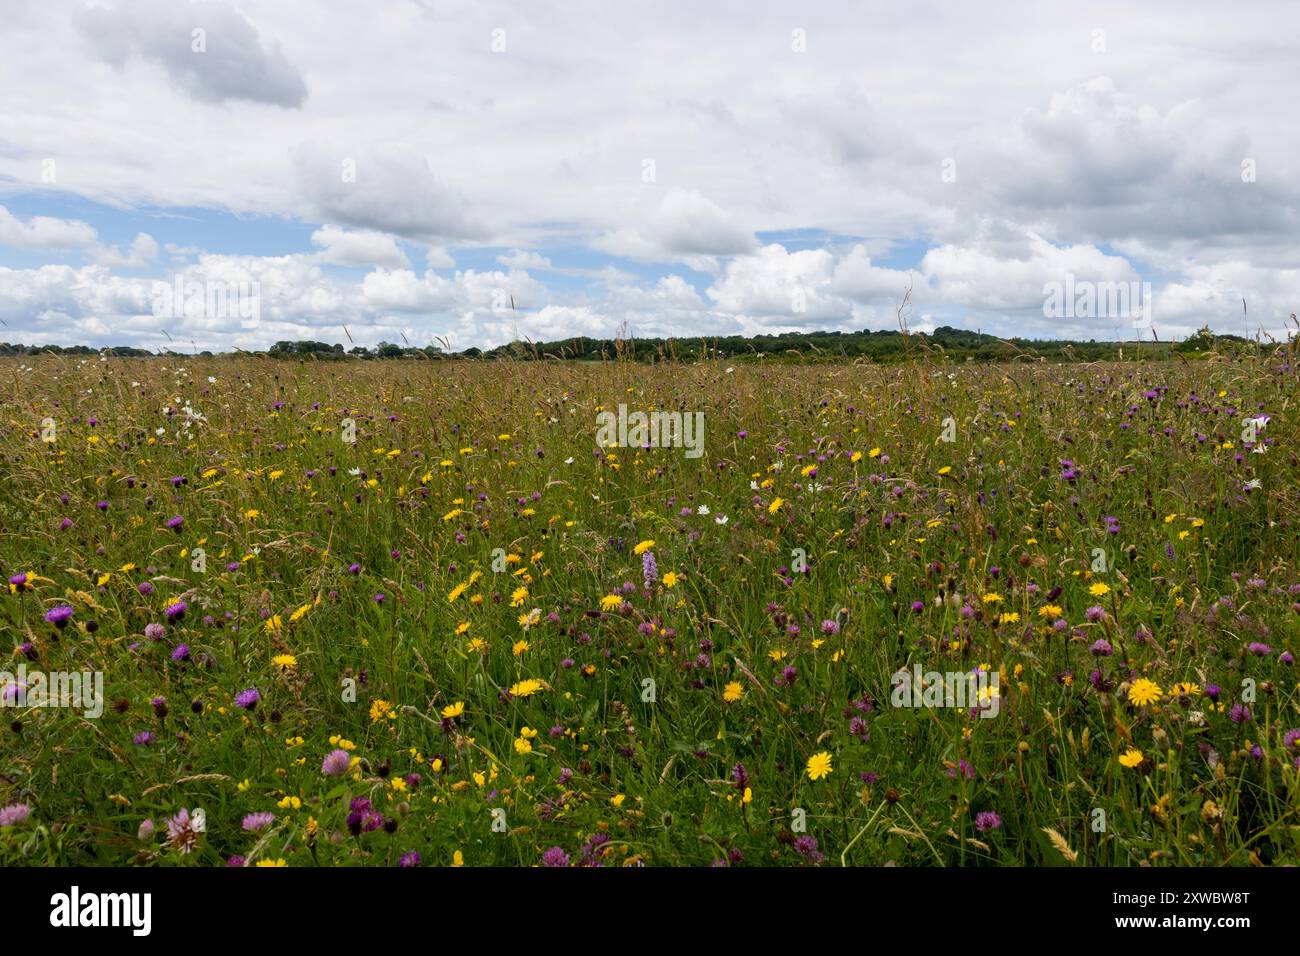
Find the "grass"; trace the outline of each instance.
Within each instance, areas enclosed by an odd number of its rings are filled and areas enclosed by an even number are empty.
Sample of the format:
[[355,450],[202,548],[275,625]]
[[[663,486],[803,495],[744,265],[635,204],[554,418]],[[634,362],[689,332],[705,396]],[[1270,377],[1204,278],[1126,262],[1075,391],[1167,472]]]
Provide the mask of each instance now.
[[[438,865],[629,865],[1275,865],[1298,862],[1295,650],[1298,601],[1295,373],[1265,357],[1245,362],[781,367],[611,363],[289,363],[250,358],[84,360],[45,356],[0,361],[0,567],[28,578],[0,596],[5,671],[102,672],[106,705],[97,719],[76,708],[6,707],[0,759],[0,864],[255,865]],[[596,448],[596,414],[618,406],[704,412],[705,450]],[[926,672],[998,672],[998,712],[891,706],[891,674],[919,663]],[[1244,418],[1263,413],[1265,454],[1243,441]],[[1139,679],[1157,684],[1159,699],[1140,705],[1130,693]],[[348,753],[343,774],[325,775],[322,761],[338,748]],[[658,577],[646,588],[641,546],[653,555]],[[74,613],[62,629],[43,616],[61,605]],[[810,779],[813,756],[829,755],[830,773]],[[251,711],[234,703],[250,687],[261,695]],[[249,831],[244,818],[260,812],[275,819]]]

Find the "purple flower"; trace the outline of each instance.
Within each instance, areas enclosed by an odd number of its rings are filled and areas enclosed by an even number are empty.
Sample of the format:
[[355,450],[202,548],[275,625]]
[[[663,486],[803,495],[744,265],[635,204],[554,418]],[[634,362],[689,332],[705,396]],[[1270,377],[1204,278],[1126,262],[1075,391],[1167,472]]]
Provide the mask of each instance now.
[[1097,656],[1111,656],[1113,649],[1111,644],[1103,638],[1098,640],[1091,645],[1090,649],[1091,653]]
[[541,864],[545,867],[567,867],[570,861],[568,856],[560,846],[553,846],[543,853]]
[[826,619],[821,622],[820,629],[823,634],[832,636],[837,635],[840,631],[840,626],[837,621],[830,619]]
[[1095,605],[1087,608],[1085,612],[1086,619],[1091,622],[1095,622],[1105,620],[1107,616],[1106,611],[1100,605]]
[[146,730],[138,733],[134,737],[133,742],[138,746],[148,746],[154,743],[155,737],[154,732]]
[[418,867],[421,860],[419,853],[414,849],[403,854],[399,860],[399,867],[404,868]]
[[19,825],[27,820],[31,811],[31,807],[24,803],[17,803],[0,808],[0,827],[7,827]]
[[1272,653],[1269,645],[1259,642],[1251,642],[1248,647],[1249,651],[1259,656],[1267,656]]
[[189,660],[190,656],[190,650],[187,644],[181,643],[172,651],[171,658],[174,661],[181,662]]
[[658,579],[658,570],[656,560],[653,551],[647,551],[642,555],[643,567],[643,576],[646,589],[649,590]]
[[166,617],[170,620],[180,620],[188,610],[188,605],[183,601],[177,601],[166,608],[164,612]]
[[243,709],[251,711],[257,706],[261,699],[261,694],[256,688],[250,688],[242,691],[234,697],[234,701],[235,705]]
[[1230,709],[1229,716],[1233,723],[1239,724],[1245,724],[1251,720],[1251,713],[1249,708],[1245,704],[1237,703]]
[[336,749],[326,756],[322,764],[322,773],[328,776],[338,776],[347,772],[351,762],[351,758],[348,752],[342,749]]
[[174,516],[166,522],[167,527],[179,533],[184,520],[182,516]]
[[68,605],[59,605],[46,612],[44,616],[45,621],[52,624],[61,629],[65,627],[73,615],[74,611],[72,607]]
[[250,813],[244,817],[242,823],[242,828],[246,831],[254,832],[264,829],[272,824],[275,819],[275,814],[267,811]]
[[155,641],[162,640],[166,632],[163,625],[155,622],[151,622],[144,627],[144,635],[147,639]]
[[808,835],[797,837],[794,844],[794,849],[810,863],[820,863],[825,859],[824,855],[818,851],[818,843],[815,837]]
[[997,829],[1001,827],[1002,821],[997,813],[990,811],[985,811],[977,814],[975,820],[975,827],[978,832],[984,832]]

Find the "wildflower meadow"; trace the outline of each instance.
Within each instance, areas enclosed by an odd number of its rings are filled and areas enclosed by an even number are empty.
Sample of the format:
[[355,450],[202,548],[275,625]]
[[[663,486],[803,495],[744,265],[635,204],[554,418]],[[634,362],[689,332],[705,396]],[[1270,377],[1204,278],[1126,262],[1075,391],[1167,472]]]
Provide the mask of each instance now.
[[1300,602],[1295,371],[1280,354],[1239,358],[1063,364],[663,362],[277,361],[263,357],[9,358],[0,366],[0,633],[0,863],[159,866],[1278,866],[1299,860],[1300,719],[1294,658]]

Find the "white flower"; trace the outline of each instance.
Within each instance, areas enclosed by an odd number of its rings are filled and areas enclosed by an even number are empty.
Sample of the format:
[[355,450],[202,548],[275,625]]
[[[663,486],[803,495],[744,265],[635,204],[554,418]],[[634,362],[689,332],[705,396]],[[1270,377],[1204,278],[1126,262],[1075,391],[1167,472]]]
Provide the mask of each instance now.
[[715,518],[715,523],[719,525],[725,525],[728,523],[729,519],[727,515],[723,514]]
[[706,516],[710,514],[710,510],[707,504],[701,504],[697,510],[697,514],[701,516]]
[[1244,488],[1246,490],[1258,490],[1262,488],[1260,479],[1256,478],[1245,483]]
[[574,461],[573,457],[569,457],[564,460],[565,465],[571,465]]
[[207,380],[209,384],[214,384],[218,381],[215,376],[208,376]]

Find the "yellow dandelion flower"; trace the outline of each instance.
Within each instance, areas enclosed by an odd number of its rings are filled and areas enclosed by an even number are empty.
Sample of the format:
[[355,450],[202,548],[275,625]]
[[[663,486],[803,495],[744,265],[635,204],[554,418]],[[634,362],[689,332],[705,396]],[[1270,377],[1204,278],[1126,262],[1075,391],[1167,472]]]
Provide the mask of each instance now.
[[827,777],[833,770],[831,753],[823,751],[811,756],[807,761],[806,770],[807,776],[814,781]]
[[728,703],[733,703],[741,699],[744,693],[742,685],[738,682],[733,681],[728,683],[724,688],[722,696],[723,700]]
[[1159,685],[1146,678],[1139,678],[1129,687],[1128,698],[1130,702],[1138,706],[1146,706],[1159,700],[1162,696],[1163,692]]

